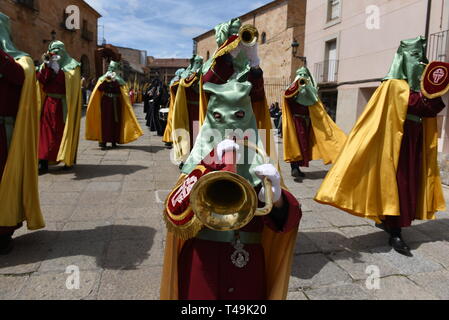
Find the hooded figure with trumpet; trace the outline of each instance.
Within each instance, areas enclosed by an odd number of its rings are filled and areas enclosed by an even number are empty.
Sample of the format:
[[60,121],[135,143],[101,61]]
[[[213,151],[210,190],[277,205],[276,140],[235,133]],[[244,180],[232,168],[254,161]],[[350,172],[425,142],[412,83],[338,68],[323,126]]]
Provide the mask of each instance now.
[[430,63],[425,71],[426,63],[426,38],[418,37],[402,41],[395,57],[389,73],[372,97],[350,134],[341,154],[326,177],[315,198],[318,202],[334,206],[354,215],[371,219],[390,235],[389,243],[392,248],[403,255],[412,256],[410,249],[402,238],[401,233],[402,228],[411,226],[414,219],[429,220],[435,219],[435,212],[446,210],[437,160],[438,146],[438,133],[436,116],[445,106],[440,96],[449,90],[449,65],[444,63]]
[[183,167],[180,179],[166,201],[164,217],[168,230],[160,295],[160,299],[201,300],[243,300],[286,299],[294,249],[301,213],[299,202],[282,185],[280,174],[267,156],[258,133],[256,119],[253,112],[250,94],[252,86],[249,82],[233,80],[223,84],[206,83],[203,88],[209,96],[208,106],[204,122],[192,152]]
[[325,164],[334,163],[338,156],[346,141],[346,135],[335,123],[328,114],[318,96],[318,90],[314,80],[310,72],[305,66],[296,71],[297,76],[294,82],[287,90],[284,95],[282,114],[282,119],[284,147],[284,160],[291,164],[292,174],[293,177],[303,177],[306,175],[300,170],[300,166],[304,167],[308,167],[311,160],[317,160],[322,159]]
[[144,134],[135,116],[127,91],[127,87],[126,83],[119,74],[121,67],[119,62],[111,61],[106,74],[100,77],[94,90],[87,109],[86,118],[86,140],[98,141],[102,150],[106,150],[108,142],[112,144],[112,148],[116,148],[118,144],[126,144],[136,140]]
[[11,27],[9,17],[0,12],[0,148],[0,255],[9,253],[13,247],[12,234],[26,221],[28,229],[37,230],[46,227],[40,209],[37,171],[38,167],[37,155],[39,122],[38,117],[38,104],[35,69],[33,61],[29,55],[17,49],[11,38]]
[[43,56],[44,63],[41,66],[37,74],[41,89],[41,108],[40,129],[39,152],[39,172],[42,174],[48,172],[48,167],[49,163],[53,163],[64,162],[67,169],[75,165],[79,140],[80,126],[82,105],[81,82],[80,68],[81,64],[74,59],[70,57],[66,50],[63,42],[59,41],[54,41],[50,43],[48,50]]
[[[252,85],[252,89],[250,93],[251,103],[256,120],[257,127],[260,131],[265,148],[268,154],[274,158],[278,158],[274,151],[274,140],[271,132],[272,126],[270,114],[265,94],[263,72],[260,66],[260,60],[258,54],[258,46],[259,34],[257,29],[251,25],[241,25],[240,18],[236,18],[215,27],[215,34],[216,42],[218,47],[211,59],[205,63],[203,70],[203,83],[208,83],[223,84],[229,81],[235,80],[240,81],[249,81]],[[206,104],[200,108],[204,109],[207,104],[207,94],[205,98]]]

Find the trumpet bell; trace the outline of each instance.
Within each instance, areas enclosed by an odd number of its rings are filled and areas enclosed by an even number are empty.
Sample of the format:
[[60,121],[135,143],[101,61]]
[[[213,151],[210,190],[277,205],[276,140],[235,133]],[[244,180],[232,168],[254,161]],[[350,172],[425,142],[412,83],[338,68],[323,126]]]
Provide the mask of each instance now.
[[218,231],[226,231],[237,230],[249,223],[254,216],[254,212],[257,207],[258,202],[258,198],[254,189],[249,182],[237,174],[231,172],[221,171],[210,173],[202,177],[194,186],[191,193],[190,200],[191,206],[196,216],[207,228]]
[[239,33],[239,37],[243,45],[250,47],[254,46],[257,42],[259,37],[259,33],[257,29],[252,25],[248,24],[241,27]]

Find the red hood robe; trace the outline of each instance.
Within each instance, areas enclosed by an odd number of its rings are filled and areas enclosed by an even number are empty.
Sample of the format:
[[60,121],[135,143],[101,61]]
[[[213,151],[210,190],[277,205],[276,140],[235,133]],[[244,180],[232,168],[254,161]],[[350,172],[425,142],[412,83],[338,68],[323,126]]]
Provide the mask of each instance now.
[[[25,78],[24,71],[20,65],[13,60],[15,59],[0,49],[0,73],[3,77],[0,77],[0,98],[1,96],[0,104],[0,183],[3,177],[3,173],[8,157],[8,145],[7,132],[2,117],[9,117],[16,118],[18,111],[22,88]],[[22,223],[14,227],[4,227],[0,226],[0,235],[7,234],[11,234],[16,229],[22,226]]]
[[[271,251],[266,243],[245,244],[244,248],[249,254],[248,264],[242,268],[236,267],[231,260],[231,255],[236,251],[231,242],[221,242],[206,240],[193,236],[182,245],[177,262],[178,278],[177,283],[178,297],[169,297],[167,293],[170,284],[162,282],[161,287],[161,299],[200,300],[252,300],[285,299],[288,283],[280,289],[272,289],[277,286],[270,282],[277,276],[281,276],[286,267],[289,277],[291,265],[291,257],[284,257],[284,259],[269,259],[264,253]],[[174,224],[179,223],[190,225],[195,219],[191,210],[189,196],[192,185],[187,185],[191,179],[195,180],[210,172],[223,169],[223,164],[218,165],[213,152],[189,176],[183,176],[172,193],[168,196],[165,217],[169,230],[175,230]],[[292,194],[284,189],[281,194],[284,199],[284,207],[280,209],[274,208],[269,215],[262,217],[254,217],[251,222],[237,231],[241,232],[258,234],[263,238],[262,233],[267,231],[278,234],[296,235],[302,213],[298,202]],[[277,272],[273,272],[270,261],[276,261]],[[287,248],[275,248],[279,252],[292,252]],[[182,222],[173,220],[181,216],[187,216]],[[166,259],[170,257],[166,252]],[[259,203],[259,208],[264,204]],[[256,191],[260,190],[259,186]]]
[[52,162],[56,162],[64,132],[65,125],[64,112],[63,103],[61,99],[48,96],[51,94],[66,95],[65,75],[63,70],[59,70],[58,75],[50,68],[46,66],[37,75],[38,80],[42,84],[46,97],[42,108],[40,126],[39,151],[39,159],[43,160],[47,160]]
[[[0,50],[0,168],[0,234],[9,236],[26,221],[28,229],[35,230],[46,227],[40,210],[37,173],[38,113],[36,82],[34,65],[30,57],[24,56],[17,60]],[[14,118],[12,123],[13,127],[7,136],[5,120],[9,128],[10,118]]]
[[342,152],[324,180],[315,197],[317,202],[334,206],[351,214],[371,219],[378,223],[386,220],[387,225],[398,227],[410,226],[412,219],[429,220],[435,219],[435,212],[445,210],[445,205],[437,161],[438,132],[435,115],[445,107],[439,98],[431,101],[423,99],[420,93],[413,92],[406,81],[393,79],[383,82],[374,94],[350,134]]
[[[111,82],[105,81],[98,87],[98,90],[104,93],[101,99],[101,135],[103,143],[119,143],[120,139],[121,117],[122,119],[121,110],[122,110],[120,98],[121,93],[120,84],[116,81]],[[113,96],[108,96],[108,94]]]
[[418,205],[418,199],[423,158],[423,143],[424,131],[422,118],[434,118],[443,110],[445,106],[441,98],[430,99],[424,98],[420,92],[411,91],[410,94],[407,113],[416,117],[409,117],[404,122],[404,134],[402,139],[398,167],[396,176],[399,194],[400,210],[400,216],[387,216],[385,219],[386,223],[389,228],[396,228],[409,227],[416,218],[416,214]]

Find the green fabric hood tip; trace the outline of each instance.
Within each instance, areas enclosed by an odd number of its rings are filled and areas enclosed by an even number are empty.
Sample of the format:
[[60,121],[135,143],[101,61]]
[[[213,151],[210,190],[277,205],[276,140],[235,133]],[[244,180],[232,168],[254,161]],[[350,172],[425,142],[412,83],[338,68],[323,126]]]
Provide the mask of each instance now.
[[421,89],[420,85],[420,81],[426,65],[429,62],[426,56],[427,41],[425,37],[419,36],[420,37],[401,41],[400,45],[395,56],[388,75],[383,79],[385,80],[394,79],[407,80],[411,90],[419,93]]
[[169,85],[172,86],[173,84],[174,83],[180,80],[182,75],[185,71],[187,69],[183,68],[178,69],[175,73],[175,77],[171,80]]
[[82,65],[77,61],[71,57],[70,57],[65,48],[65,47],[64,43],[58,40],[51,42],[48,49],[48,52],[56,54],[60,56],[61,58],[58,62],[62,70],[65,72],[73,70]]
[[202,74],[203,64],[203,57],[202,57],[198,55],[193,55],[193,56],[190,60],[190,65],[182,72],[181,77],[181,78],[185,79],[189,77],[193,74],[195,73],[199,75]]
[[319,102],[318,89],[316,83],[313,77],[308,68],[302,67],[296,71],[296,76],[295,81],[296,81],[302,78],[306,79],[306,83],[304,86],[300,86],[299,92],[295,98],[295,101],[300,104],[306,106],[310,106],[314,105]]
[[214,28],[215,32],[215,36],[216,42],[218,46],[219,47],[224,44],[229,37],[233,35],[238,34],[241,27],[241,22],[239,18],[234,18],[227,22],[219,24]]
[[[210,83],[204,84],[204,89],[210,96],[205,120],[202,126],[190,155],[183,166],[182,172],[185,174],[191,173],[195,168],[223,140],[228,139],[234,136],[239,140],[243,140],[246,136],[248,141],[265,152],[262,142],[259,137],[255,115],[252,110],[251,99],[249,95],[252,87],[251,82],[239,82],[234,80],[221,85]],[[264,159],[253,150],[240,145],[240,151],[241,157],[237,167],[237,173],[245,178],[254,186],[260,185],[261,181],[254,173],[254,169],[260,165],[266,163]],[[242,114],[236,115],[243,110],[244,116]],[[220,117],[216,118],[219,113]]]
[[121,62],[111,61],[108,67],[108,70],[99,80],[102,81],[106,79],[107,75],[108,72],[114,72],[116,75],[116,81],[120,84],[118,85],[122,86],[126,85],[126,83],[122,77],[118,74],[121,72],[122,68]]
[[3,51],[11,56],[16,60],[17,60],[25,56],[29,56],[28,54],[17,49],[12,40],[11,35],[11,29],[10,18],[6,15],[0,12],[0,46]]

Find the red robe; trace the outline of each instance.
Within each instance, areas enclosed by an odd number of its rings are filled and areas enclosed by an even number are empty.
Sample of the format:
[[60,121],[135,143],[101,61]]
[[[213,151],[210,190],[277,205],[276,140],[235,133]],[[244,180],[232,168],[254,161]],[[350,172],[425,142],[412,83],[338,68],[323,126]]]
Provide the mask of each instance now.
[[311,121],[308,107],[300,104],[295,101],[293,97],[289,99],[289,104],[295,125],[296,132],[298,140],[301,153],[303,158],[300,162],[292,163],[303,167],[309,167],[309,163],[312,159],[310,140]]
[[[234,72],[234,68],[232,63],[232,59],[230,54],[225,54],[225,55],[218,57],[212,71],[212,67],[204,76],[203,79],[203,83],[210,82],[216,84],[223,84],[227,82]],[[251,70],[248,75],[248,81],[252,84],[252,88],[250,94],[252,104],[253,103],[262,101],[265,97],[263,73],[259,68],[259,71]]]
[[[63,104],[61,99],[46,96],[42,109],[41,115],[40,126],[39,151],[39,159],[56,162],[65,127],[65,119],[63,119]],[[45,66],[37,75],[38,80],[43,86],[43,91],[47,94],[57,94],[64,95],[66,94],[65,75],[61,69],[57,75],[50,67]]]
[[[120,99],[121,91],[119,83],[117,81],[111,82],[104,81],[98,88],[101,92],[117,95],[116,99],[103,94],[101,102],[101,111],[102,133],[102,142],[105,143],[109,142],[112,143],[119,143],[120,138],[121,118],[121,104]],[[115,99],[115,107],[114,104],[114,100]]]
[[[179,276],[179,300],[266,300],[266,284],[264,251],[261,244],[245,244],[244,248],[249,254],[249,262],[245,267],[239,268],[233,265],[231,257],[235,250],[231,243],[218,242],[192,238],[185,243],[179,256],[178,264]],[[298,201],[290,192],[283,190],[284,207],[280,209],[273,209],[272,214],[262,217],[256,217],[247,225],[238,231],[244,232],[261,233],[265,225],[277,232],[286,233],[291,231],[298,226],[302,215]],[[223,169],[224,165],[218,165],[209,160],[202,163],[209,171],[217,171]],[[188,207],[189,197],[185,197],[180,207]],[[214,151],[209,155],[214,158]],[[259,203],[259,208],[264,204]],[[256,187],[257,192],[261,189]]]
[[[416,218],[417,202],[419,190],[421,183],[422,158],[423,132],[423,124],[412,120],[406,119],[404,123],[404,131],[399,159],[397,174],[397,182],[398,186],[401,216],[387,216],[385,221],[389,228],[396,228],[409,227]],[[412,91],[409,99],[408,114],[420,117],[435,117],[443,110],[445,106],[441,98],[429,100],[423,97],[421,93]]]
[[[18,112],[19,105],[22,87],[25,79],[24,71],[20,65],[16,63],[14,58],[0,49],[0,73],[2,76],[0,79],[0,117],[16,117]],[[3,171],[7,161],[8,151],[7,136],[5,126],[0,119],[0,183],[3,175]]]

